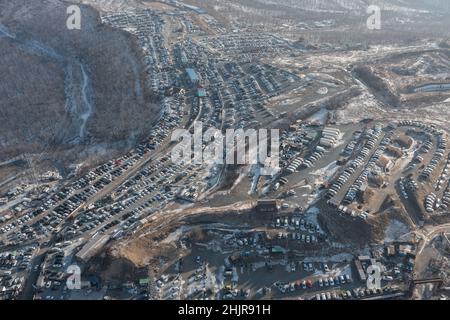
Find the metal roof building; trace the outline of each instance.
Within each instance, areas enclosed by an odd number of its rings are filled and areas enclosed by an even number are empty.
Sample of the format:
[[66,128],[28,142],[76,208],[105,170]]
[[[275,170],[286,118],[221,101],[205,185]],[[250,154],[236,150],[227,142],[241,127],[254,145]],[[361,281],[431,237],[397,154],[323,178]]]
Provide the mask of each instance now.
[[186,71],[190,81],[193,83],[198,83],[199,81],[198,75],[197,74],[194,69],[190,68],[187,68]]
[[259,212],[278,212],[278,210],[279,210],[277,201],[274,199],[260,199],[262,200],[258,200],[257,203],[256,210]]
[[105,244],[109,241],[110,237],[109,235],[99,235],[90,239],[76,255],[76,259],[77,258],[83,261],[87,261],[102,249]]

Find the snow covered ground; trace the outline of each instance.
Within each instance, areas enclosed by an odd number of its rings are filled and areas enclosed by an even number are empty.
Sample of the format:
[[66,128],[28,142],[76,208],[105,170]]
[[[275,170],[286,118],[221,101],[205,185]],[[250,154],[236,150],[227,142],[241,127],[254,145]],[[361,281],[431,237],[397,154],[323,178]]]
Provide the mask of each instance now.
[[319,183],[319,184],[332,178],[333,175],[335,174],[339,167],[336,163],[335,161],[332,162],[327,165],[327,166],[317,170],[311,172],[311,175],[317,176],[322,178],[320,182],[318,179],[315,183]]
[[391,220],[389,225],[388,226],[385,231],[385,241],[387,242],[391,242],[396,240],[403,235],[409,232],[409,230],[408,226],[401,222],[397,220]]
[[307,121],[315,122],[323,125],[326,124],[328,117],[328,113],[327,109],[323,108],[311,116],[307,118]]

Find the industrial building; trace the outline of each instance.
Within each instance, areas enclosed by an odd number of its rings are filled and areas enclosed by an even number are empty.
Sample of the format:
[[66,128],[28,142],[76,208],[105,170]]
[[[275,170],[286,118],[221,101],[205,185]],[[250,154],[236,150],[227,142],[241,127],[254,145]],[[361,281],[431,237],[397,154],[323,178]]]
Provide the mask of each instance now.
[[258,200],[256,208],[257,212],[265,213],[268,212],[274,212],[274,213],[279,211],[279,207],[277,201],[278,200],[273,200],[267,199],[265,200]]
[[340,130],[335,128],[325,128],[322,132],[322,136],[319,143],[322,146],[329,148],[333,147],[337,142],[339,138],[340,132]]
[[197,85],[199,82],[199,78],[195,70],[191,68],[186,68],[186,72],[190,82],[195,85]]

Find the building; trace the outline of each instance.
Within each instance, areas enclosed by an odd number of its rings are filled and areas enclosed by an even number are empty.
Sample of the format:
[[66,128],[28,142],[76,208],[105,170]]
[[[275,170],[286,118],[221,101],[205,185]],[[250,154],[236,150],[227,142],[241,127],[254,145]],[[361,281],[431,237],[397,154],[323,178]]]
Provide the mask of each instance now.
[[325,147],[328,148],[334,147],[338,140],[340,135],[340,130],[336,128],[325,127],[322,132],[322,134],[321,138],[319,142],[320,145]]
[[272,200],[268,199],[266,200],[258,200],[256,208],[257,212],[271,212],[275,213],[279,211],[279,207],[277,201],[278,200]]
[[142,278],[140,279],[139,280],[139,285],[142,286],[148,286],[151,282],[150,278]]
[[400,244],[398,247],[398,255],[403,256],[408,256],[406,255],[414,256],[414,249],[412,245],[408,244]]
[[363,282],[367,280],[366,269],[369,264],[370,266],[371,260],[372,259],[368,256],[362,255],[357,257],[354,262],[360,281],[364,281]]
[[190,82],[195,85],[197,85],[199,82],[199,78],[197,74],[194,69],[190,68],[187,68],[186,71],[188,77]]
[[206,90],[202,88],[199,88],[197,91],[197,95],[199,98],[203,98],[207,96]]
[[388,245],[386,248],[386,252],[387,256],[395,256],[396,252],[395,250],[395,246],[393,245]]
[[394,162],[389,158],[383,155],[381,156],[380,156],[376,163],[377,163],[378,166],[382,168],[384,172],[390,172],[394,166]]
[[110,239],[110,235],[100,235],[102,236],[98,236],[91,238],[91,240],[86,243],[80,251],[76,254],[76,258],[84,262],[86,262],[101,250],[106,244]]
[[274,246],[271,248],[271,252],[274,254],[285,254],[289,251],[284,248],[280,246]]

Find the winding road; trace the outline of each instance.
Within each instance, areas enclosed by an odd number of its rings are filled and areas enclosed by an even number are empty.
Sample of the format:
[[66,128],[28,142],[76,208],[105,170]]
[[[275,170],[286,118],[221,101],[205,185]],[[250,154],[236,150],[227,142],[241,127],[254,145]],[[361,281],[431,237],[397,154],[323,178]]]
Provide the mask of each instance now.
[[450,233],[450,223],[449,223],[441,225],[432,227],[425,227],[424,230],[428,231],[425,233],[421,230],[416,232],[414,233],[423,239],[420,242],[416,256],[417,257],[422,254],[423,251],[428,244],[435,238],[442,233]]

